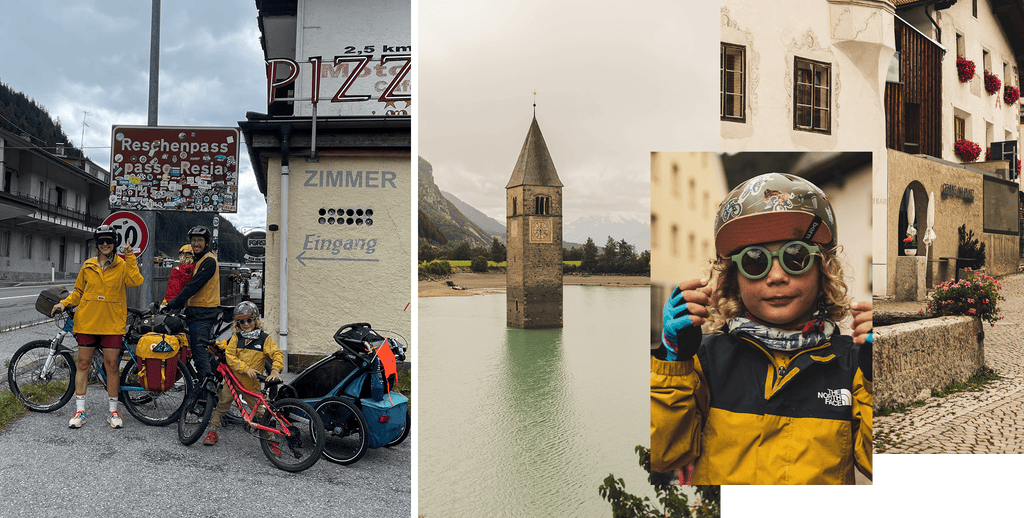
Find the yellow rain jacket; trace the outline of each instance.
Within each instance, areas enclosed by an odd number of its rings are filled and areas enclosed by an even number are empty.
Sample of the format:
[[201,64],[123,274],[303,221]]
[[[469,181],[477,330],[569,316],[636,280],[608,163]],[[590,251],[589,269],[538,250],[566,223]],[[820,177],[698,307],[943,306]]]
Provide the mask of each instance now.
[[752,484],[854,484],[854,466],[870,478],[872,474],[872,386],[856,363],[859,348],[850,337],[835,334],[819,345],[804,349],[793,355],[774,353],[747,333],[705,335],[695,357],[681,361],[664,361],[651,357],[651,469],[665,473],[694,463],[693,485]]
[[280,373],[283,369],[285,357],[272,338],[261,330],[259,337],[255,339],[248,339],[243,337],[238,333],[233,334],[229,340],[225,349],[225,355],[228,365],[244,387],[255,392],[260,392],[260,382],[245,375],[247,368],[252,368],[263,374],[265,360],[272,360],[272,368]]
[[68,297],[60,302],[66,306],[78,306],[74,319],[74,332],[95,335],[123,335],[126,331],[127,312],[126,287],[138,287],[144,282],[131,247],[126,247],[126,255],[123,260],[115,254],[110,265],[102,269],[96,256],[85,261],[78,275],[74,289]]

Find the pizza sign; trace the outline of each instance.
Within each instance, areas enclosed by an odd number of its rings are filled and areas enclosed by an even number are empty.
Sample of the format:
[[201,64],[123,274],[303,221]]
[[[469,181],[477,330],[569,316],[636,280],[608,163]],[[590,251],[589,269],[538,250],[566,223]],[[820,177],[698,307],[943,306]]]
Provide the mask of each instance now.
[[112,127],[111,174],[109,204],[111,210],[158,210],[236,213],[237,209],[239,165],[238,161],[240,133],[238,128],[164,127],[146,126],[116,126]]

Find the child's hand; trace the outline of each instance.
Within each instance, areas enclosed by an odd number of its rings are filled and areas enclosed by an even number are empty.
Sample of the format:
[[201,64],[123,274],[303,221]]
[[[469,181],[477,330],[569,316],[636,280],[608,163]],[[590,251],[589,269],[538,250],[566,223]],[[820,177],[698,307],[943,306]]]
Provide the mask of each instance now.
[[662,342],[666,349],[666,360],[688,359],[695,354],[700,344],[701,336],[700,327],[711,315],[707,308],[710,304],[710,297],[712,290],[706,279],[694,279],[681,282],[673,291],[663,310],[663,335]]
[[861,301],[857,302],[853,302],[850,307],[854,320],[852,325],[853,331],[853,342],[859,344],[864,344],[869,335],[872,333],[872,324],[873,320],[872,311],[872,302],[866,301]]
[[257,377],[259,373],[257,370],[250,367],[247,367],[247,369],[245,375],[253,379],[258,379]]

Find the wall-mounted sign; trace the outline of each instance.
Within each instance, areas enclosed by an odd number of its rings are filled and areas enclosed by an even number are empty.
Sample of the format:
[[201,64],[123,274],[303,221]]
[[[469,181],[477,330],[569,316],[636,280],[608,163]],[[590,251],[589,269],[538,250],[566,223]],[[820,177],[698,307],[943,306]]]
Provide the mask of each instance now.
[[134,213],[126,211],[120,211],[112,214],[105,219],[101,224],[110,226],[117,232],[120,237],[120,241],[116,253],[123,258],[126,246],[132,246],[137,257],[144,252],[148,245],[149,233],[148,228],[141,217]]
[[266,238],[266,231],[261,229],[253,229],[244,233],[244,245],[247,252],[253,256],[265,256]]
[[405,0],[385,1],[372,2],[306,2],[301,10],[299,26],[305,28],[294,43],[294,54],[274,57],[266,61],[268,104],[278,101],[293,101],[293,116],[311,117],[315,105],[317,116],[408,117],[412,115],[412,89],[410,72],[412,67],[411,2]]
[[160,210],[233,213],[237,211],[240,130],[236,128],[121,126],[114,125],[112,129],[112,142],[110,168],[111,174],[109,205],[112,210]]
[[974,189],[957,186],[947,183],[941,185],[941,194],[943,198],[950,196],[962,198],[967,202],[973,202],[974,198]]

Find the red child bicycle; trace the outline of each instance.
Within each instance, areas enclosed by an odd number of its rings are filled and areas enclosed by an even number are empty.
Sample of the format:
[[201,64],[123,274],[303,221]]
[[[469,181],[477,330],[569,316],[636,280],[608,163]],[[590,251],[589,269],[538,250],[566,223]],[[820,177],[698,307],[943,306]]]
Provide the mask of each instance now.
[[[323,422],[315,410],[308,404],[298,399],[287,398],[270,401],[264,392],[281,382],[277,380],[268,383],[263,375],[258,378],[266,383],[263,392],[254,392],[244,388],[226,363],[214,352],[211,356],[211,364],[216,374],[230,389],[234,402],[250,432],[259,438],[263,454],[278,468],[286,471],[295,472],[307,469],[317,462],[323,452],[325,444],[325,434]],[[217,392],[209,390],[208,383],[191,394],[178,421],[178,434],[180,442],[187,446],[195,443],[203,434],[210,421],[217,402]],[[242,402],[241,394],[247,394],[255,398],[256,402],[249,411]]]

